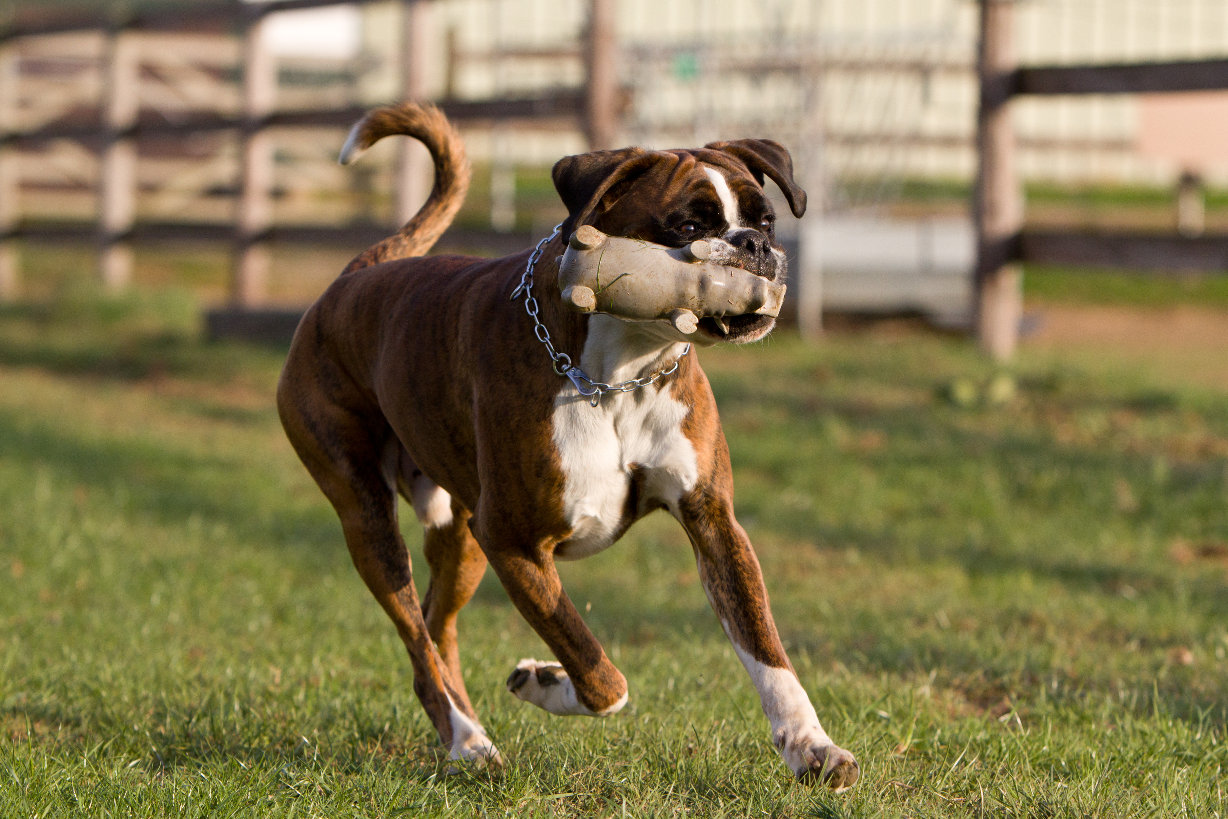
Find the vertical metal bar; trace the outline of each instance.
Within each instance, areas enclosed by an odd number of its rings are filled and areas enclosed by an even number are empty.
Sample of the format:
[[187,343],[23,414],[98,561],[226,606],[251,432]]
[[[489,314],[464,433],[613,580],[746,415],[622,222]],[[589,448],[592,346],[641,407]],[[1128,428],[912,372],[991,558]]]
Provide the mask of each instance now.
[[805,339],[816,340],[823,334],[822,312],[824,300],[823,286],[824,278],[822,254],[823,231],[828,209],[826,186],[825,126],[823,104],[823,82],[820,72],[816,70],[805,81],[803,110],[804,125],[798,165],[802,187],[807,191],[808,209],[798,231],[798,264],[800,269],[797,302],[799,332]]

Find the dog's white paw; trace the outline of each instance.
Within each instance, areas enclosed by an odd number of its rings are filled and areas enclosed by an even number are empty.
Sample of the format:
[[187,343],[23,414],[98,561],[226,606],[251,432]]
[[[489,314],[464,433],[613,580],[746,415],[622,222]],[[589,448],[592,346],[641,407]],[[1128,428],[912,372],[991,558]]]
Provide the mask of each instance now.
[[785,762],[798,780],[807,784],[821,784],[838,793],[847,790],[855,784],[859,776],[859,766],[853,754],[833,744],[822,729],[816,726],[811,730],[803,729],[797,732],[781,731],[776,734],[774,741]]
[[[464,762],[476,767],[500,768],[504,764],[496,747],[487,736],[484,728],[459,710],[454,704],[450,703],[451,711],[449,715],[452,731],[452,740],[448,758],[452,761]],[[449,767],[449,773],[457,772],[457,768]]]
[[[454,739],[448,758],[450,761],[466,763],[471,766],[478,768],[498,769],[503,767],[503,761],[495,745],[483,734],[476,734],[462,739]],[[449,766],[448,773],[459,773],[458,767]]]
[[579,701],[574,685],[562,666],[556,662],[544,662],[531,659],[522,659],[507,680],[507,690],[518,698],[557,715],[608,716],[620,710],[627,701],[627,693],[611,706],[599,712],[593,711]]

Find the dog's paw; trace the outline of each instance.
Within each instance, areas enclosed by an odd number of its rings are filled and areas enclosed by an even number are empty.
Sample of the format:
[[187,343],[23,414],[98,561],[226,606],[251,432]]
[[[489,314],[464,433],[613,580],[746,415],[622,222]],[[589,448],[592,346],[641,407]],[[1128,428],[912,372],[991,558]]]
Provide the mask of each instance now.
[[506,684],[508,691],[518,698],[556,715],[592,715],[591,711],[580,703],[571,680],[560,664],[529,659],[522,659],[510,675]]
[[503,767],[503,761],[496,747],[482,731],[476,731],[465,735],[455,735],[448,757],[449,761],[465,763],[476,768],[498,769]]
[[[484,728],[477,722],[465,714],[449,700],[451,708],[449,719],[452,731],[451,744],[448,757],[449,761],[466,763],[468,767],[476,769],[497,769],[502,767],[503,762],[497,749],[488,737]],[[449,766],[448,773],[459,773],[458,766]]]
[[859,766],[853,754],[831,743],[825,736],[819,740],[805,732],[792,738],[779,737],[776,743],[785,761],[798,780],[806,784],[820,784],[840,793],[852,787],[859,778]]
[[508,691],[518,698],[556,715],[606,716],[621,710],[627,699],[626,693],[610,707],[598,712],[592,710],[579,701],[574,685],[562,666],[555,662],[544,662],[531,659],[521,659],[506,682]]
[[448,757],[449,761],[456,764],[449,765],[445,772],[450,775],[460,773],[462,769],[469,770],[482,770],[493,773],[502,770],[504,764],[500,754],[494,744],[484,735],[475,735],[458,742],[454,742]]

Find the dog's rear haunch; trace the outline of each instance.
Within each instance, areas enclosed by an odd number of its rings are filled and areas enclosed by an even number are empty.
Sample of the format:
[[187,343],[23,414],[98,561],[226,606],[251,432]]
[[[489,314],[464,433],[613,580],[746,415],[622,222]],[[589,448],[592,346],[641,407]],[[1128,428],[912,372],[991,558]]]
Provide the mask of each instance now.
[[[853,785],[860,771],[853,755],[834,744],[823,728],[781,645],[753,547],[733,513],[730,459],[711,391],[692,347],[755,341],[770,332],[776,318],[759,313],[702,317],[683,334],[668,321],[635,321],[569,309],[559,296],[557,260],[575,229],[588,224],[605,233],[679,248],[706,239],[712,261],[783,283],[787,265],[774,233],[775,214],[761,186],[769,178],[781,189],[795,217],[805,211],[805,194],[794,181],[789,153],[773,141],[752,139],[713,143],[697,149],[654,151],[632,148],[565,157],[554,166],[553,180],[569,216],[536,250],[498,259],[423,255],[445,230],[466,195],[469,173],[460,138],[439,112],[429,106],[407,104],[376,110],[355,126],[342,157],[347,160],[385,135],[404,134],[424,142],[435,160],[435,188],[420,212],[402,230],[359,255],[302,318],[278,388],[278,408],[290,442],[337,512],[356,569],[398,629],[413,664],[414,688],[452,759],[498,766],[502,758],[474,712],[463,681],[457,647],[456,615],[473,594],[489,563],[519,611],[547,644],[557,661],[520,660],[506,681],[509,692],[554,714],[607,716],[627,702],[628,686],[561,587],[554,561],[584,557],[612,545],[638,518],[661,508],[680,521],[690,540],[708,599],[761,698],[774,743],[796,778],[842,790]],[[422,525],[431,586],[420,601],[397,522],[397,493],[409,499]]]

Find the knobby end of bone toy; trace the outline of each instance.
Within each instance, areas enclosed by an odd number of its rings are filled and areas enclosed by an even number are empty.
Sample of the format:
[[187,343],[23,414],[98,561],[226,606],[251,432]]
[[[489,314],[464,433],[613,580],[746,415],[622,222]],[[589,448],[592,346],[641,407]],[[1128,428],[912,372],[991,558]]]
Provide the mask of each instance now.
[[601,246],[607,240],[607,235],[591,225],[581,225],[572,236],[569,241],[570,246],[577,250],[590,250]]
[[708,241],[702,239],[691,242],[684,250],[684,256],[689,261],[707,261],[711,254],[711,247]]
[[698,320],[695,314],[689,310],[680,308],[671,312],[669,318],[673,326],[680,332],[687,335],[693,334],[698,328]]
[[785,287],[781,285],[779,286],[767,288],[763,295],[761,303],[751,304],[751,312],[758,314],[778,317],[782,309],[785,292]]
[[573,285],[564,289],[561,295],[564,301],[570,303],[577,309],[582,312],[593,312],[596,308],[596,297],[594,291],[589,287],[582,285]]

